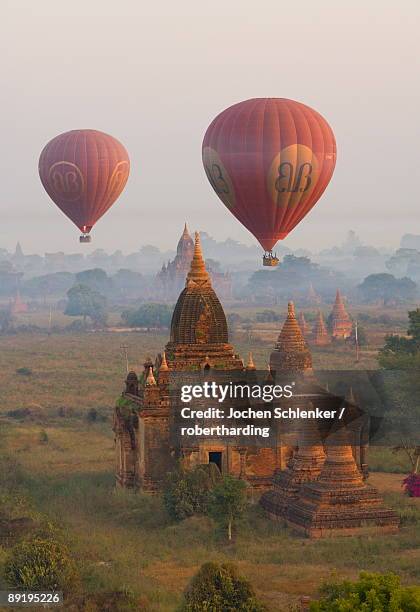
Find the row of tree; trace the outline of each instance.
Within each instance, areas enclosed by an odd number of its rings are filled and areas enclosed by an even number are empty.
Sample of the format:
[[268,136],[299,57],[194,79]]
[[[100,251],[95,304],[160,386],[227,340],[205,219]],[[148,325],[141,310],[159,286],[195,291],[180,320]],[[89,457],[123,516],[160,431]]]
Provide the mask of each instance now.
[[307,257],[297,257],[293,255],[286,255],[278,267],[274,270],[260,270],[254,273],[250,278],[244,292],[250,296],[271,297],[285,300],[290,299],[291,291],[297,296],[306,297],[311,282],[324,300],[330,301],[335,293],[337,287],[341,287],[346,293],[351,293],[355,300],[367,303],[381,302],[385,305],[413,301],[418,297],[418,288],[415,282],[408,277],[398,278],[388,273],[377,273],[368,275],[357,287],[348,279],[343,278],[342,274],[314,263]]

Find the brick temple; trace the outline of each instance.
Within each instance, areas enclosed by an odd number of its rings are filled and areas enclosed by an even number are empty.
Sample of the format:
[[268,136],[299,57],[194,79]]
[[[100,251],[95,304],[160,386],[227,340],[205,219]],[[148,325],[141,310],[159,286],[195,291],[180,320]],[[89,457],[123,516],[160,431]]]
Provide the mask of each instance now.
[[324,321],[323,315],[320,309],[318,312],[316,321],[312,331],[312,336],[311,340],[313,345],[319,346],[323,346],[327,345],[331,343],[331,339]]
[[346,339],[352,334],[352,322],[349,315],[346,310],[340,291],[337,289],[335,301],[330,317],[330,322],[332,337],[336,339]]
[[[287,497],[280,510],[287,524],[295,530],[312,538],[361,535],[381,533],[395,533],[399,527],[399,517],[394,511],[386,507],[377,490],[367,484],[356,464],[346,427],[341,427],[329,433],[325,443],[326,458],[318,476],[316,472],[299,487],[293,498]],[[320,459],[318,450],[313,446],[306,449],[312,454],[314,462],[318,467]],[[280,500],[284,498],[283,491],[279,490]]]
[[[229,342],[227,323],[224,311],[214,289],[202,255],[199,235],[196,234],[193,254],[184,287],[180,294],[174,310],[169,340],[163,352],[153,360],[146,360],[142,372],[128,372],[123,394],[117,402],[114,414],[114,428],[116,443],[116,480],[118,485],[154,493],[161,488],[167,474],[181,461],[186,470],[200,464],[215,463],[223,474],[231,474],[247,481],[251,490],[267,492],[277,487],[288,489],[293,496],[297,485],[317,474],[299,440],[315,433],[298,431],[299,423],[277,419],[272,421],[269,439],[214,437],[193,438],[173,436],[174,429],[181,407],[180,398],[176,390],[177,376],[194,384],[200,380],[221,378],[251,381],[263,378],[264,384],[275,381],[280,383],[293,377],[297,387],[290,400],[276,400],[279,404],[304,409],[316,406],[322,409],[338,406],[344,399],[336,397],[318,384],[313,373],[311,354],[298,324],[293,304],[289,303],[287,316],[269,360],[269,371],[256,372],[251,354],[246,365]],[[352,451],[358,471],[362,471],[365,461],[364,444],[360,433],[352,438]],[[299,467],[302,475],[298,478],[287,471],[292,464]],[[319,428],[319,436],[325,437],[331,424],[327,423]],[[205,400],[196,400],[194,406],[205,408]],[[243,400],[229,400],[239,407],[243,407]],[[254,407],[258,407],[258,400],[250,400]],[[314,445],[320,447],[320,439],[314,441]],[[319,448],[320,457],[324,456],[323,448]]]
[[[176,255],[174,259],[164,264],[156,277],[157,290],[159,297],[167,301],[176,300],[185,283],[186,277],[189,271],[194,251],[194,242],[185,223],[183,232],[178,242]],[[211,280],[214,287],[221,299],[230,299],[232,296],[232,280],[230,274],[217,271],[208,266]]]
[[303,337],[306,339],[310,336],[311,332],[311,327],[307,321],[306,321],[304,313],[301,311],[298,318],[299,326],[301,330]]

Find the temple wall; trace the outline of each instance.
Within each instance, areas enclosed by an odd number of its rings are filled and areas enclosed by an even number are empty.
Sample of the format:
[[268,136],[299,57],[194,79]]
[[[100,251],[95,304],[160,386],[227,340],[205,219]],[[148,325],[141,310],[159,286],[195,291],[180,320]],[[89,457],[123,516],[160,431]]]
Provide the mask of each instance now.
[[155,491],[166,477],[167,472],[173,469],[173,460],[170,451],[168,417],[149,416],[140,418],[140,433],[142,442],[140,453],[141,484],[142,488],[149,491]]
[[136,448],[132,448],[132,438],[129,431],[121,427],[117,433],[116,440],[117,474],[117,483],[122,486],[130,488],[138,486],[137,453]]

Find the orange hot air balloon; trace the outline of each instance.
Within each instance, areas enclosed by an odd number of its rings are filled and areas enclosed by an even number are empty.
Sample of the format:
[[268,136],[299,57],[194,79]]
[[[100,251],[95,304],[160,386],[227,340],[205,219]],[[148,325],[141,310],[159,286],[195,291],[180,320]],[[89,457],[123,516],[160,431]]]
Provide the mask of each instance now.
[[285,238],[308,213],[320,198],[332,177],[336,160],[336,143],[331,127],[319,113],[304,104],[284,98],[257,98],[238,103],[221,112],[211,123],[205,134],[202,147],[203,164],[208,178],[215,192],[228,209],[258,240],[266,252],[263,259],[264,265],[276,265],[279,261],[271,252],[277,241]]
[[50,197],[62,211],[82,231],[81,242],[90,242],[89,233],[94,225],[118,198],[124,188],[128,178],[130,169],[130,162],[127,151],[121,143],[111,136],[100,131],[84,129],[70,131],[57,136],[46,145],[41,153],[39,161],[39,173],[42,184]]

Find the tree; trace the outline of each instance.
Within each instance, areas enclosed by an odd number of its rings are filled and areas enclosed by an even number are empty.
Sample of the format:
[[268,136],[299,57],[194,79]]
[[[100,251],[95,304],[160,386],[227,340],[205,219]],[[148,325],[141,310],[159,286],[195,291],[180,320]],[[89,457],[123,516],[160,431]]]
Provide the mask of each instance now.
[[84,323],[86,323],[86,318],[90,317],[95,326],[105,325],[107,317],[106,302],[106,298],[96,291],[85,285],[79,284],[73,287],[67,292],[68,302],[64,313],[70,316],[83,316]]
[[[420,307],[415,310],[408,312],[409,325],[407,331],[407,337],[392,334],[385,337],[385,344],[379,353],[379,362],[384,367],[403,367],[403,365],[412,362],[413,367],[418,367],[420,355]],[[400,359],[402,356],[403,360]]]
[[386,273],[370,274],[365,278],[358,288],[363,298],[367,302],[374,302],[381,301],[386,305],[398,301],[406,301],[414,299],[417,293],[417,284],[406,276],[400,279],[395,278],[392,274]]
[[108,294],[112,288],[112,281],[104,270],[100,268],[94,268],[92,269],[85,270],[76,274],[76,283],[81,284],[103,294]]
[[141,273],[132,271],[128,269],[120,269],[112,278],[112,282],[115,290],[121,295],[125,296],[129,295],[140,296],[143,288],[144,288],[145,282],[143,275]]
[[9,333],[13,328],[13,316],[10,310],[11,309],[1,309],[0,312],[0,333],[5,334]]
[[385,574],[379,574],[362,572],[356,582],[345,581],[338,583],[325,583],[321,588],[321,599],[316,602],[311,602],[310,612],[415,612],[420,609],[420,587],[401,587],[399,576],[391,573]]
[[124,311],[121,315],[123,322],[130,327],[144,327],[148,328],[152,327],[163,328],[169,327],[172,317],[173,307],[166,304],[156,303],[149,303],[141,305],[137,310],[131,311]]
[[7,582],[14,588],[30,590],[60,590],[69,591],[78,578],[76,566],[66,546],[56,540],[37,537],[32,540],[25,541],[15,546],[7,558],[4,572]]
[[256,313],[256,320],[259,322],[277,322],[282,318],[276,312],[272,310],[266,309],[266,310],[259,312]]
[[205,514],[207,510],[210,491],[221,478],[220,472],[215,464],[211,463],[207,465],[200,465],[189,471],[180,470],[170,473],[168,476],[164,490],[164,503],[167,511],[170,517],[175,520],[182,520],[196,514]]
[[408,312],[409,324],[408,328],[407,333],[412,339],[417,351],[420,351],[420,307],[415,310]]
[[290,300],[290,287],[293,287],[293,293],[306,296],[311,282],[319,290],[326,294],[332,294],[340,284],[343,289],[343,275],[314,263],[307,256],[299,257],[290,254],[285,256],[277,267],[269,270],[260,270],[253,273],[244,289],[244,293],[254,299],[258,296],[259,300],[263,297],[280,298],[286,300]]
[[184,593],[184,600],[179,612],[262,612],[266,609],[257,599],[251,584],[248,580],[238,574],[234,564],[220,564],[212,562],[203,564],[198,572],[192,579]]
[[233,527],[243,516],[246,506],[246,483],[242,480],[233,477],[228,475],[223,477],[222,481],[214,487],[209,498],[208,513],[220,527],[227,530],[228,540],[231,541]]
[[25,281],[22,288],[25,294],[34,297],[43,297],[45,300],[48,295],[56,295],[63,296],[74,283],[75,275],[69,272],[57,272],[31,278]]
[[[359,324],[357,327],[357,342],[359,346],[365,346],[368,344],[368,340],[365,328]],[[353,323],[351,334],[346,340],[349,344],[356,345],[356,327]]]

